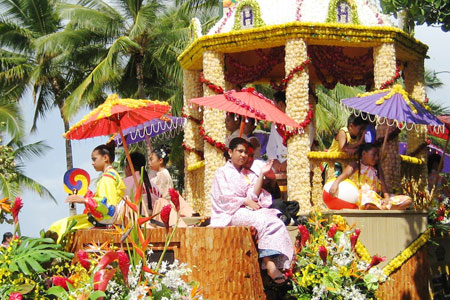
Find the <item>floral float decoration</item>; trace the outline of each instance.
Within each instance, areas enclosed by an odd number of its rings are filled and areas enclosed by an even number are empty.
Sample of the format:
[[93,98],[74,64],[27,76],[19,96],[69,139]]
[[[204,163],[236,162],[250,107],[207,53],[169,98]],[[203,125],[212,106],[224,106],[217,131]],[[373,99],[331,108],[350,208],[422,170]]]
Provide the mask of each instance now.
[[357,252],[358,239],[361,231],[353,226],[347,226],[342,217],[333,218],[331,223],[318,212],[313,212],[304,224],[298,226],[298,234],[295,245],[296,257],[292,270],[286,274],[292,278],[293,288],[289,293],[297,299],[374,299],[380,281],[384,281],[386,277],[381,269],[375,267],[386,258],[376,255],[372,257],[365,255],[364,260]]

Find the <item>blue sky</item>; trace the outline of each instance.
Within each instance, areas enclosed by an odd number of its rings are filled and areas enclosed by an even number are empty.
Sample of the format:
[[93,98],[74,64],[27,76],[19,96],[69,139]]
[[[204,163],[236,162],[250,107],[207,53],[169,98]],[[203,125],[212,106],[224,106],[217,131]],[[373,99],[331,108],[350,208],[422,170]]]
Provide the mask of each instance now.
[[[59,112],[55,108],[45,119],[41,119],[38,123],[39,130],[28,138],[29,143],[44,139],[53,149],[46,154],[43,158],[28,162],[25,173],[48,188],[56,198],[58,203],[54,203],[49,199],[42,199],[37,195],[26,191],[22,196],[24,202],[24,206],[19,216],[22,234],[30,236],[37,236],[40,230],[49,227],[51,223],[68,215],[68,204],[63,202],[67,196],[64,191],[62,178],[66,169],[63,133],[63,124],[59,116]],[[430,58],[426,60],[426,69],[438,71],[450,71],[450,33],[444,33],[437,27],[420,26],[416,28],[416,38],[430,46],[428,54]],[[82,168],[90,173],[91,178],[96,178],[99,174],[91,167],[90,156],[91,152],[94,147],[107,141],[107,136],[91,139],[72,142],[74,163],[75,167]],[[429,98],[446,106],[450,106],[449,94],[450,96],[450,73],[440,73],[439,77],[445,86],[435,91],[428,91]],[[23,101],[21,106],[29,129],[32,120],[34,107],[31,99],[27,98]],[[13,230],[13,226],[8,224],[0,224],[0,233]],[[88,110],[83,110],[73,119],[76,123]],[[82,213],[82,206],[77,206],[78,213]]]

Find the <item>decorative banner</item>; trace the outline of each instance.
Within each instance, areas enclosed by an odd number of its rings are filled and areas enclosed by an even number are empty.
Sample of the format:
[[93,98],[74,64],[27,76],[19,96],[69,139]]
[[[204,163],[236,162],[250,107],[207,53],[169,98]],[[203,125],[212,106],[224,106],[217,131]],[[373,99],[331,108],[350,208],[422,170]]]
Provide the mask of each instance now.
[[64,175],[64,180],[63,178],[65,192],[69,194],[69,195],[76,194],[81,196],[85,196],[88,190],[90,182],[90,176],[86,170],[78,168],[74,168],[67,171]]

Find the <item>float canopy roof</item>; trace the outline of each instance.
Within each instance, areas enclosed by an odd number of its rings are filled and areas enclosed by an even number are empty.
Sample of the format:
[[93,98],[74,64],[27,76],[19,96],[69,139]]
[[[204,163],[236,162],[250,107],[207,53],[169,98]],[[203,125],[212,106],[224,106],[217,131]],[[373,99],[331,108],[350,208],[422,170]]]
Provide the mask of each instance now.
[[183,69],[202,70],[202,59],[204,51],[216,51],[224,53],[237,53],[260,49],[284,46],[287,40],[295,38],[304,39],[308,45],[319,45],[361,48],[371,48],[384,43],[394,43],[396,47],[396,55],[398,59],[405,61],[419,59],[423,59],[426,55],[428,47],[400,29],[393,26],[388,17],[380,12],[379,7],[368,0],[241,0],[236,4],[229,0],[222,2],[234,4],[229,8],[224,8],[223,17],[211,28],[207,34],[202,36],[200,23],[195,18],[191,24],[191,43],[178,58]]

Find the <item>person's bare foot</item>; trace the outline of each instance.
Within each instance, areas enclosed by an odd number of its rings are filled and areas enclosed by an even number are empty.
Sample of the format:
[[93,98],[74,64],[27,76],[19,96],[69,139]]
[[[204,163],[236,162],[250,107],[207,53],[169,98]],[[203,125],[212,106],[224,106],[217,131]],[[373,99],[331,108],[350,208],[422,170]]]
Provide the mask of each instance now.
[[286,280],[286,278],[282,272],[278,269],[273,261],[268,257],[264,257],[263,259],[266,264],[267,272],[268,276],[272,279],[273,282],[277,284],[281,284],[285,282]]

